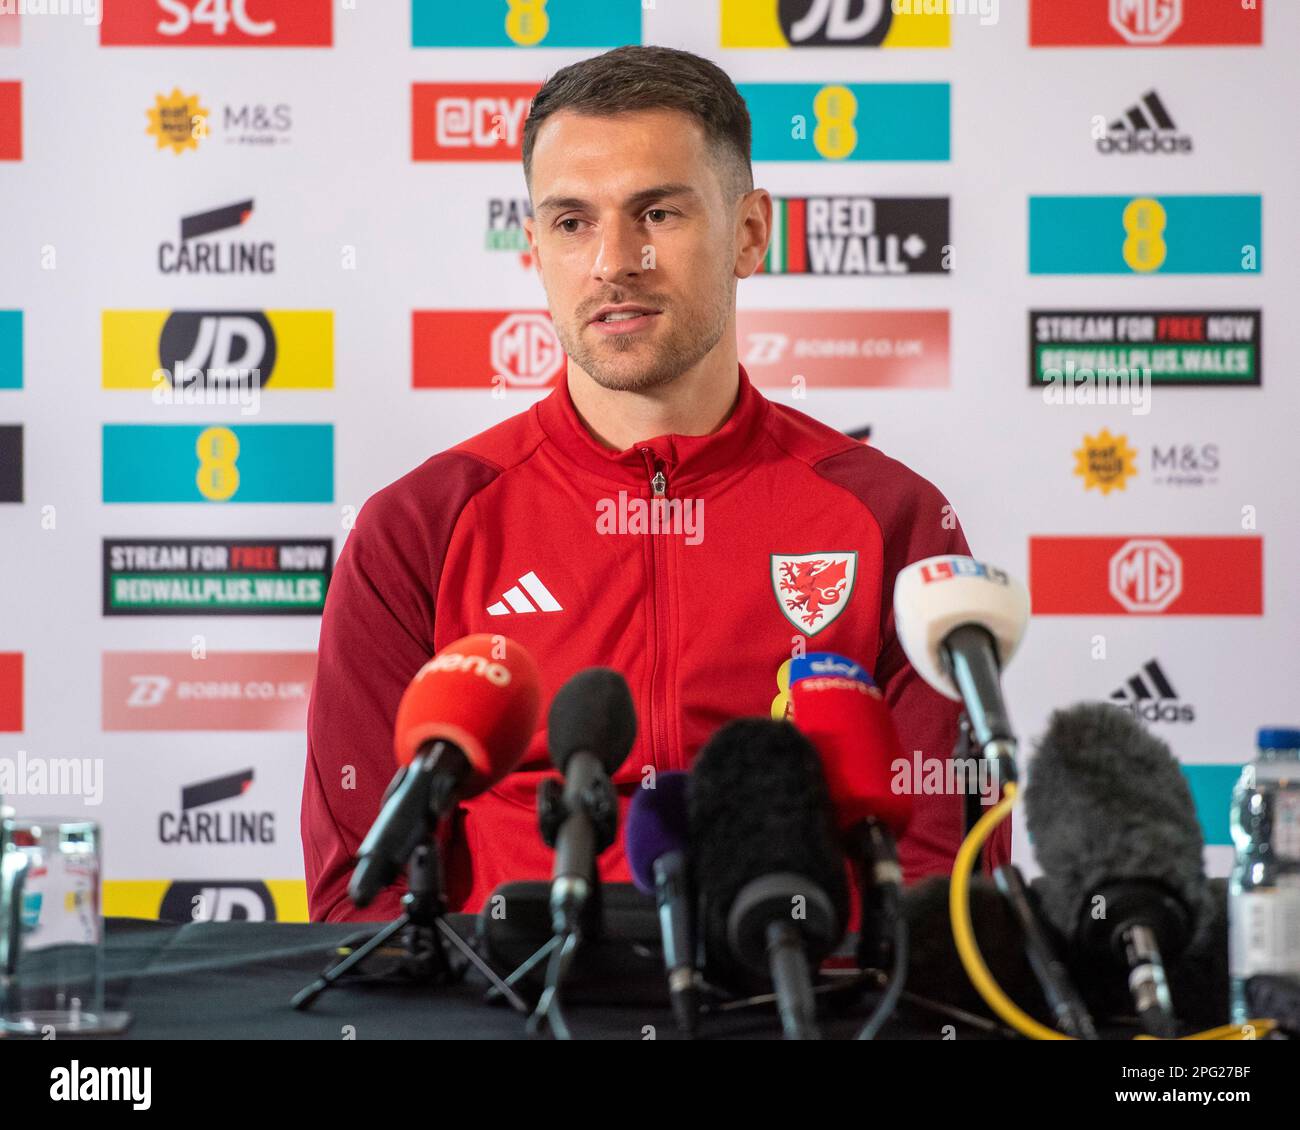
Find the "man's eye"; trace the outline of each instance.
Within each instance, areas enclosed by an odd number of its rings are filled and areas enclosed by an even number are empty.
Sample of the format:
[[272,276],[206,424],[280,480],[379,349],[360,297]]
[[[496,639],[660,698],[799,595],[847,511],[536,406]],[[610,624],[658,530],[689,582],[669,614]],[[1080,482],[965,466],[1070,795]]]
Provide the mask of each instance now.
[[557,222],[557,227],[567,234],[572,234],[577,231],[576,227],[569,227],[565,225],[578,225],[581,221],[575,218],[566,218]]
[[650,219],[652,223],[664,223],[669,216],[669,212],[666,209],[659,208],[649,210],[645,216]]

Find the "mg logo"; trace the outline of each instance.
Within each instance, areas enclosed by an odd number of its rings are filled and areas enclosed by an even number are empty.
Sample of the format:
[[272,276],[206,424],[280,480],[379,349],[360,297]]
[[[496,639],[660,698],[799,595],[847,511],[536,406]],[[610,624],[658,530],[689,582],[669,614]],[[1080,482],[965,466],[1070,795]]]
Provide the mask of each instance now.
[[491,361],[494,374],[503,378],[508,386],[533,388],[545,386],[559,374],[565,362],[565,356],[550,318],[540,313],[517,313],[509,315],[491,334]]
[[1164,541],[1156,539],[1139,539],[1127,542],[1111,559],[1109,565],[1109,586],[1111,595],[1130,613],[1162,613],[1182,592],[1182,561]]
[[1109,16],[1112,27],[1129,43],[1150,45],[1164,42],[1182,23],[1182,0],[1110,0]]

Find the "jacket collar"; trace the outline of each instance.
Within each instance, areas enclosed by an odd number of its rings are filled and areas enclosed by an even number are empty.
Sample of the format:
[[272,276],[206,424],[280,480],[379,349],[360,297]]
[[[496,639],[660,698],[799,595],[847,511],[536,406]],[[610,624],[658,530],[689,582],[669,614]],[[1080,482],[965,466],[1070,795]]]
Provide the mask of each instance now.
[[600,478],[620,484],[648,487],[654,466],[662,466],[669,483],[669,495],[677,495],[680,487],[741,469],[746,454],[764,428],[770,405],[751,383],[744,368],[740,365],[737,401],[723,425],[711,434],[686,436],[671,434],[646,439],[621,452],[605,447],[590,434],[573,404],[566,379],[536,406],[539,422],[557,451],[565,458]]

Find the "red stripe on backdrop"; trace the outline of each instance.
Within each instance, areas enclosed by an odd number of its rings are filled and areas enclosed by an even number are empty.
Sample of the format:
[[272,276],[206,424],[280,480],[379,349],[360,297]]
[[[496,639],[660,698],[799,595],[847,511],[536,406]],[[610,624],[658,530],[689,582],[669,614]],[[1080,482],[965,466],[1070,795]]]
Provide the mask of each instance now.
[[[235,5],[201,5],[198,0],[184,0],[165,9],[155,0],[104,0],[100,40],[101,46],[326,47],[332,45],[332,6],[330,0],[247,0],[242,7],[243,19],[236,19]],[[218,14],[224,12],[225,18],[217,23]]]
[[[1130,43],[1112,24],[1110,18],[1110,0],[1031,0],[1029,41],[1031,46],[1126,46]],[[1156,46],[1257,45],[1262,44],[1262,4],[1250,9],[1240,0],[1182,0],[1181,22]],[[1147,0],[1146,15],[1158,22],[1164,10],[1162,6]],[[1128,20],[1144,12],[1142,3],[1130,5]]]
[[23,653],[0,652],[0,732],[21,732],[24,726],[23,713]]
[[786,271],[790,273],[802,273],[807,271],[806,217],[807,201],[802,198],[787,200],[786,255]]
[[[1263,611],[1262,538],[1255,536],[1173,536],[1135,535],[1128,537],[1032,537],[1029,542],[1029,571],[1033,613],[1045,615],[1261,615]],[[1141,558],[1152,553],[1147,542],[1171,550],[1180,570],[1180,592],[1162,609],[1139,610],[1128,607],[1115,595],[1117,590],[1142,603],[1142,597],[1159,596],[1166,572],[1163,566],[1154,570]],[[1135,541],[1145,544],[1129,551],[1112,580],[1112,560]],[[1164,556],[1159,547],[1153,553]]]

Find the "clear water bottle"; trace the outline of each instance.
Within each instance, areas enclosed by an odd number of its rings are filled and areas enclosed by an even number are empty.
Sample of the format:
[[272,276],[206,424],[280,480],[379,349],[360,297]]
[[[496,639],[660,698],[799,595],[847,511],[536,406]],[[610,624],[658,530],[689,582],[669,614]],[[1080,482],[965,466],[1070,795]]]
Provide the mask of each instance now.
[[1248,1019],[1244,985],[1249,978],[1262,973],[1300,978],[1300,728],[1265,728],[1258,731],[1258,758],[1245,766],[1232,795],[1231,832],[1237,855],[1229,886],[1229,954],[1231,1018],[1237,1024]]

